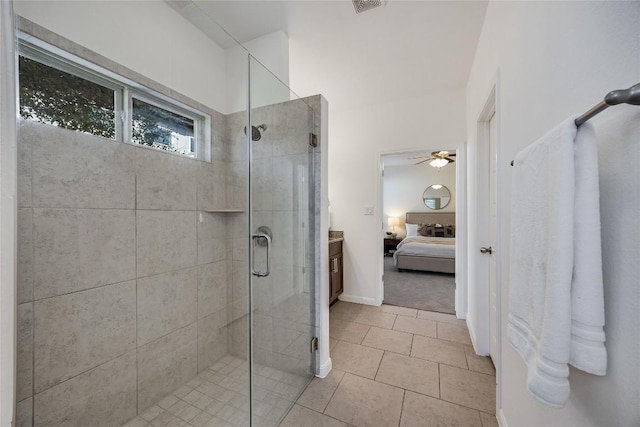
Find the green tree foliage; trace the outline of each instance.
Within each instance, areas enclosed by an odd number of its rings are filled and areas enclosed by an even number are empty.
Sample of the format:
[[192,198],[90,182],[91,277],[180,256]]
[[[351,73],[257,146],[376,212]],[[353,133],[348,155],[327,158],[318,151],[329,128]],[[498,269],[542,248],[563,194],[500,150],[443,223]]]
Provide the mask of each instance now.
[[[20,55],[19,62],[20,94],[20,115],[23,119],[34,120],[73,130],[109,138],[115,140],[115,91],[111,89],[24,57]],[[194,132],[193,120],[149,104],[134,98],[132,113],[132,138],[134,142],[170,151],[176,151],[171,145],[171,136],[172,132],[193,136]]]
[[146,103],[134,98],[133,102],[132,119],[133,117],[132,135],[133,141],[142,144],[173,151],[171,144],[171,133],[175,132],[180,134],[193,136],[194,133],[193,120],[184,117],[174,113]]
[[74,130],[114,139],[115,133],[114,91],[110,89],[21,56],[19,60],[20,96],[20,116],[25,119],[35,120]]

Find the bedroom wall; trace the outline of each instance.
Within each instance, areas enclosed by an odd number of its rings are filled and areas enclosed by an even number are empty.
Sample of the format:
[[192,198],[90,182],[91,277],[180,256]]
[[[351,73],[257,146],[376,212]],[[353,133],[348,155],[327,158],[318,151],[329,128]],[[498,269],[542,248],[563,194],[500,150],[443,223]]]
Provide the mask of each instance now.
[[[341,299],[367,304],[375,304],[380,281],[379,276],[382,246],[378,224],[382,223],[382,214],[378,218],[377,193],[379,184],[378,167],[378,155],[384,153],[425,150],[425,140],[415,137],[428,131],[430,139],[439,142],[439,146],[455,148],[464,143],[464,87],[455,90],[430,93],[428,97],[401,99],[387,104],[375,104],[354,110],[332,111],[330,98],[329,161],[329,197],[332,212],[331,229],[345,231],[344,252],[344,292]],[[365,215],[364,210],[366,206],[374,207],[374,215]]]
[[[477,120],[496,75],[499,70],[498,119],[498,172],[501,221],[499,225],[504,237],[498,250],[502,255],[502,331],[506,326],[506,303],[509,291],[508,270],[509,192],[512,172],[507,162],[520,150],[570,115],[582,113],[599,101],[609,90],[631,86],[640,80],[640,2],[490,2],[468,85],[467,100],[467,130],[470,160],[475,154]],[[615,106],[592,119],[598,136],[603,260],[608,361],[608,373],[603,378],[572,369],[570,373],[571,396],[564,409],[553,409],[536,402],[526,391],[526,368],[503,336],[502,349],[502,426],[635,426],[640,424],[640,409],[638,405],[640,369],[640,289],[638,285],[640,250],[640,168],[640,106]],[[470,183],[476,173],[472,166],[469,170]],[[475,191],[470,187],[469,200],[474,201]]]
[[400,238],[406,236],[404,227],[406,212],[436,212],[427,208],[423,202],[422,195],[426,188],[434,184],[440,184],[446,186],[451,194],[451,199],[448,205],[438,212],[455,212],[456,182],[456,162],[439,169],[434,168],[426,163],[421,165],[385,166],[383,180],[383,223],[386,229],[392,230],[387,224],[388,217],[396,217],[400,218],[400,224],[396,229]]

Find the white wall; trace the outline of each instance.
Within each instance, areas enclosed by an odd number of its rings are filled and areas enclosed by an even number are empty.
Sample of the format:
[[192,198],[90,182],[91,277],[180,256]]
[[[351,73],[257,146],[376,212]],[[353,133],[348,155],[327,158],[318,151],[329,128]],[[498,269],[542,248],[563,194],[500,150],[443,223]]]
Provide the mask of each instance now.
[[15,13],[135,71],[223,113],[227,112],[225,86],[225,51],[162,1],[23,1],[15,1]]
[[[406,233],[404,228],[406,212],[455,212],[456,182],[456,162],[439,169],[429,166],[426,162],[420,165],[385,166],[383,181],[383,219],[386,229],[392,230],[387,224],[387,217],[399,217],[400,223],[396,230],[399,237],[404,237]],[[431,210],[424,205],[422,195],[426,188],[434,184],[441,184],[448,188],[451,194],[450,203],[444,208],[437,211]]]
[[248,50],[255,59],[251,61],[251,102],[253,108],[291,100],[289,87],[289,39],[283,31],[278,31],[249,41],[240,46],[233,47],[226,50],[227,70],[228,81],[227,88],[228,112],[238,112],[246,109],[247,101],[246,95],[247,53]]
[[[457,91],[434,93],[427,97],[401,99],[392,103],[373,105],[361,109],[337,111],[330,110],[329,121],[329,197],[332,212],[331,229],[345,231],[344,252],[344,293],[342,298],[375,305],[380,281],[380,253],[382,243],[379,239],[382,223],[382,215],[377,223],[378,214],[370,216],[364,215],[364,206],[374,206],[377,210],[378,162],[378,153],[425,150],[430,148],[437,149],[444,146],[454,148],[464,143],[464,88]],[[428,135],[430,140],[438,142],[436,147],[425,147],[424,135]]]
[[[612,89],[625,88],[640,81],[640,2],[490,2],[468,85],[467,100],[467,134],[470,160],[476,155],[477,120],[498,70],[500,75],[498,101],[498,174],[502,239],[498,250],[502,257],[502,331],[506,330],[506,303],[509,291],[508,270],[509,191],[511,183],[511,168],[507,165],[516,153],[566,117],[587,110]],[[617,106],[592,119],[598,134],[600,158],[600,179],[607,346],[609,359],[607,376],[597,377],[572,369],[570,374],[571,396],[564,409],[551,409],[536,402],[527,392],[525,365],[512,349],[502,333],[502,407],[504,419],[509,426],[640,426],[640,356],[640,287],[637,280],[640,275],[640,167],[640,107]],[[475,188],[469,188],[469,202],[475,201]],[[470,161],[469,175],[471,183],[476,172]],[[476,247],[470,244],[470,255],[475,255]]]

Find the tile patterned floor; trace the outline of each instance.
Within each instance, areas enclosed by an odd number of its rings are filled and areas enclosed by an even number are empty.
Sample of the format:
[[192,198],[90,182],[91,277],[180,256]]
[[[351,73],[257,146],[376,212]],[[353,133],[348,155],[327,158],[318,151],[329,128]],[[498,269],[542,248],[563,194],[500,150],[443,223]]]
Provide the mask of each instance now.
[[495,371],[489,358],[477,356],[473,350],[465,322],[458,320],[452,315],[391,306],[375,307],[339,302],[330,311],[330,338],[333,369],[326,379],[315,378],[309,385],[280,425],[281,427],[330,426],[392,426],[396,427],[437,426],[498,427],[495,415]]
[[[124,427],[245,427],[249,425],[248,368],[247,361],[228,355],[211,367],[140,415],[128,422]],[[307,383],[307,378],[280,371],[269,367],[255,366],[254,426],[258,427],[274,427],[280,422]]]
[[[392,306],[375,307],[339,302],[330,311],[330,340],[333,369],[326,379],[315,378],[299,397],[307,379],[266,367],[257,366],[255,379],[254,426],[270,427],[278,425],[285,427],[398,426],[402,427],[437,426],[498,427],[495,415],[495,372],[490,359],[475,354],[464,322],[451,315]],[[226,355],[222,360],[128,423],[124,427],[244,427],[249,425],[248,400],[248,370],[246,361]]]

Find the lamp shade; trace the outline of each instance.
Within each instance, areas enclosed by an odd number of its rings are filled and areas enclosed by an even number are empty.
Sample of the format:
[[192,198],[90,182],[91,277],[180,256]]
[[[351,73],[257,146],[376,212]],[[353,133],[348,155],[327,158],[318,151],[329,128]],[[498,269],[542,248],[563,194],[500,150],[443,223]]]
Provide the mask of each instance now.
[[433,160],[429,163],[432,167],[440,168],[448,164],[450,162],[446,159],[441,158],[437,158]]
[[388,226],[394,227],[399,225],[399,218],[397,217],[389,217],[388,220]]

